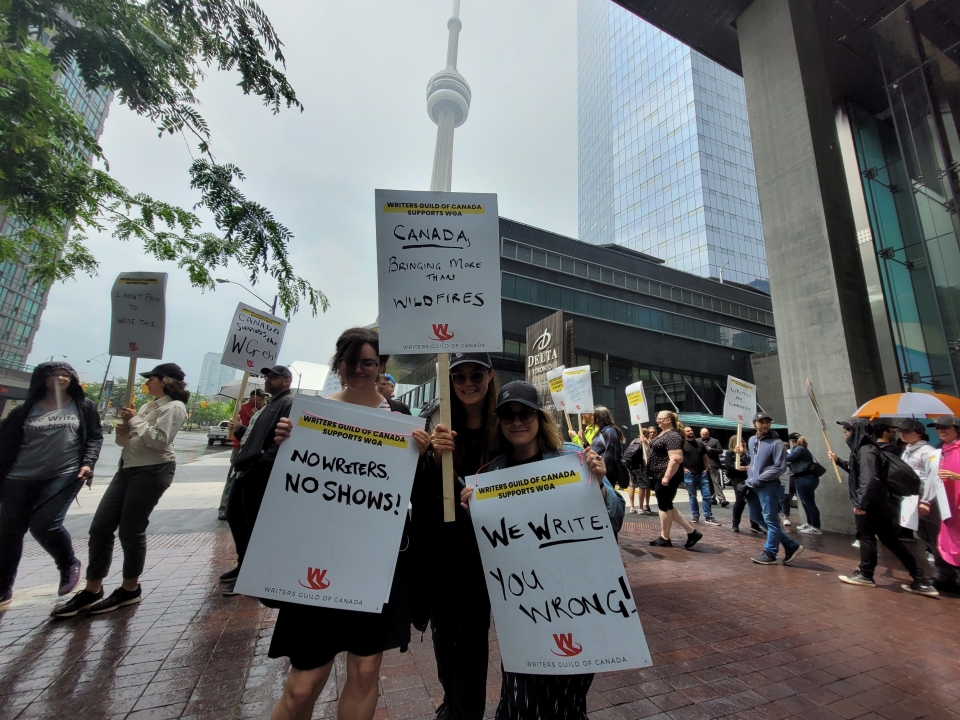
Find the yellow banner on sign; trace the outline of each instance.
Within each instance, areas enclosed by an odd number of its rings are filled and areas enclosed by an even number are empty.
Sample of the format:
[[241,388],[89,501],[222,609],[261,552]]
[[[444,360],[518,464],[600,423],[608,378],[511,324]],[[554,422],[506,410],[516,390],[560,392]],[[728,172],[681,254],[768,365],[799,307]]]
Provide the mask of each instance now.
[[387,446],[405,449],[409,446],[410,438],[404,436],[347,425],[304,413],[297,423],[298,427],[304,427],[319,431],[326,435],[333,437],[339,437],[378,446]]
[[118,278],[115,283],[122,285],[155,285],[159,283],[159,280],[155,278],[129,278]]
[[268,315],[261,314],[251,310],[247,310],[243,313],[250,317],[281,328],[282,323],[273,317]]
[[628,405],[631,406],[641,406],[644,402],[643,392],[638,391],[627,395]]
[[580,482],[581,476],[579,472],[571,470],[564,472],[532,477],[506,483],[496,484],[479,490],[474,497],[478,500],[497,498],[505,498],[513,496],[524,495],[554,489],[558,486],[568,484]]
[[549,380],[549,389],[551,393],[557,393],[563,391],[563,380],[562,375]]

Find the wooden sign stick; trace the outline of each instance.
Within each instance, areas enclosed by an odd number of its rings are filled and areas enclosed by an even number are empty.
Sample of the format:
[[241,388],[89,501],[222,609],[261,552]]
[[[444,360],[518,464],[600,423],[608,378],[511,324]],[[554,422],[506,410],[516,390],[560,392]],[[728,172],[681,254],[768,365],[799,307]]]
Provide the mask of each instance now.
[[136,380],[137,357],[130,357],[129,362],[128,379],[126,391],[126,397],[124,407],[128,407],[132,404],[134,393],[134,384]]
[[[449,353],[440,353],[438,357],[438,387],[439,393],[441,422],[448,430],[452,430],[452,416],[450,394]],[[444,453],[441,457],[444,522],[454,522],[456,518],[455,511],[457,500],[454,496],[454,470],[452,453]]]
[[[822,428],[823,437],[828,451],[828,453],[833,453],[826,433],[824,429]],[[842,484],[842,480],[839,474],[839,470],[835,462],[831,461],[832,466],[833,465],[838,482]]]
[[566,421],[568,431],[572,431],[572,423],[570,415],[568,411],[564,410],[564,414]]
[[[236,400],[232,418],[232,422],[235,428],[239,420],[240,407],[244,400],[246,386],[250,375],[248,371],[244,371]],[[228,439],[232,442],[234,438],[234,430],[230,429],[228,433]]]
[[[737,423],[737,446],[740,446],[742,442],[742,423]],[[737,451],[735,462],[735,469],[740,470],[741,468],[741,454]]]

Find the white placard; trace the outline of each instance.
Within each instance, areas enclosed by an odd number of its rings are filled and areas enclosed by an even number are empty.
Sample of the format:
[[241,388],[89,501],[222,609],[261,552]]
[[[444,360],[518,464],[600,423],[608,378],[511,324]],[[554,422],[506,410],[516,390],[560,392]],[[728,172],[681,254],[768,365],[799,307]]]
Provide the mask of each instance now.
[[592,390],[592,382],[591,369],[589,365],[565,369],[562,374],[565,403],[565,410],[574,414],[592,413],[594,409]]
[[649,421],[649,414],[643,388],[643,381],[626,386],[626,393],[631,419],[631,424],[641,424]]
[[[934,477],[935,487],[935,492],[937,500],[938,508],[941,518],[941,522],[951,518],[952,514],[945,488],[945,484],[939,476]],[[934,465],[939,472],[939,465],[942,455],[942,449],[937,449],[934,458]]]
[[235,311],[225,341],[221,364],[227,366],[256,374],[260,373],[261,368],[276,365],[287,324],[286,320],[240,302]]
[[756,385],[743,381],[728,375],[723,410],[723,418],[743,424],[751,424],[756,411]]
[[430,352],[502,352],[500,249],[499,220],[496,194],[375,190],[379,301],[380,351],[385,354],[408,354]]
[[566,368],[562,365],[547,372],[546,376],[552,400],[557,410],[562,412],[566,409],[565,404],[565,394],[563,388],[563,373]]
[[649,666],[652,662],[597,480],[589,481],[589,471],[576,454],[480,475],[480,483],[470,502],[471,516],[479,546],[505,671],[533,674],[561,675],[625,670]]
[[900,512],[900,526],[914,531],[918,530],[919,516],[919,495],[910,495],[902,498]]
[[378,613],[389,596],[418,457],[411,430],[424,427],[424,419],[382,411],[374,411],[334,401],[297,394],[290,412],[294,425],[290,438],[280,446],[236,586],[241,594],[308,605]]
[[111,292],[112,314],[109,353],[114,356],[161,359],[163,354],[165,331],[165,294],[167,273],[149,272],[123,272],[118,275]]

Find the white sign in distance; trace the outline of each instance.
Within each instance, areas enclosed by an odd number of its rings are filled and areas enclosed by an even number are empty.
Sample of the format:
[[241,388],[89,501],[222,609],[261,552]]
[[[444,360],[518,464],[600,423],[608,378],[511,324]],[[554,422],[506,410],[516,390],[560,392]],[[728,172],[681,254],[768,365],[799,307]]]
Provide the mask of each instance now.
[[234,314],[225,341],[221,364],[227,366],[259,375],[261,368],[276,365],[287,324],[286,320],[240,302]]
[[294,423],[290,437],[280,446],[236,586],[241,594],[314,606],[379,613],[389,596],[419,454],[411,430],[424,428],[424,419],[296,394],[291,410]]
[[747,382],[728,375],[723,410],[723,418],[746,425],[752,423],[756,410],[756,385]]
[[478,541],[505,671],[532,674],[562,675],[627,670],[653,664],[597,481],[589,482],[589,470],[575,453],[570,455],[481,475],[481,481],[470,501],[471,517]]
[[564,369],[562,376],[565,405],[565,411],[577,414],[592,413],[594,409],[592,390],[592,380],[590,365]]
[[167,273],[149,272],[123,272],[118,275],[111,292],[111,303],[112,311],[109,353],[114,356],[162,359],[165,334],[165,294]]
[[563,381],[563,375],[565,367],[562,365],[547,372],[546,376],[551,397],[556,408],[561,412],[566,410],[566,402]]
[[626,386],[626,395],[632,424],[640,425],[645,422],[649,421],[649,414],[643,388],[643,381]]
[[379,301],[379,349],[385,354],[398,354],[502,351],[500,252],[499,220],[496,194],[487,194],[375,190]]

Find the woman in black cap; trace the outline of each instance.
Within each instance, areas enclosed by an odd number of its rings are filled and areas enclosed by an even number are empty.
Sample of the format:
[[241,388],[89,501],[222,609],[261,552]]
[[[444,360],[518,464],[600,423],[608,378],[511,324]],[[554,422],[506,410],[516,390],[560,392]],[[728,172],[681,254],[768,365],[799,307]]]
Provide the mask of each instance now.
[[86,397],[73,367],[66,362],[49,362],[38,365],[32,374],[27,398],[24,404],[14,409],[0,427],[0,611],[12,602],[12,591],[23,548],[23,539],[28,529],[38,542],[54,559],[60,572],[58,595],[65,595],[74,590],[80,580],[80,562],[74,553],[71,537],[63,525],[65,515],[84,482],[90,483],[103,441],[100,418],[94,403]]
[[[143,570],[146,556],[146,531],[150,515],[173,479],[176,467],[173,441],[187,416],[185,402],[190,398],[184,382],[185,374],[175,363],[162,363],[143,375],[148,392],[154,399],[136,410],[133,404],[121,410],[122,423],[116,429],[116,443],[122,447],[120,467],[108,487],[95,513],[89,532],[89,558],[86,587],[52,612],[53,617],[71,617],[86,609],[92,614],[106,613],[141,601],[139,577]],[[109,572],[112,561],[115,533],[119,536],[124,555],[122,584],[105,599],[102,584]]]

